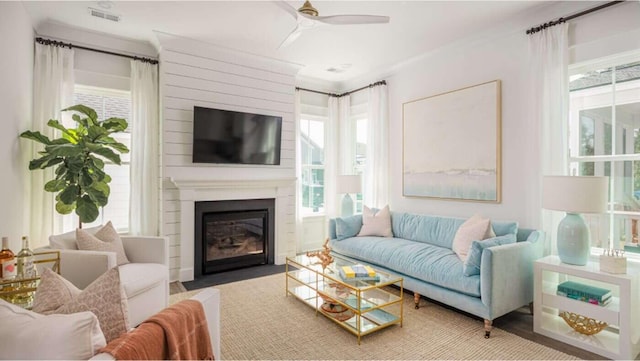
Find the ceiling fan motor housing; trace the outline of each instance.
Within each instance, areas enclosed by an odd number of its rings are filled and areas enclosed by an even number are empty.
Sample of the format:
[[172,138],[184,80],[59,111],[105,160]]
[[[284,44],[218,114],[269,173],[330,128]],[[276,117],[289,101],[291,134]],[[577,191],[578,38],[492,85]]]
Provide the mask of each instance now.
[[307,15],[314,16],[318,16],[318,12],[317,9],[314,8],[308,0],[303,4],[303,6],[298,9],[298,11]]

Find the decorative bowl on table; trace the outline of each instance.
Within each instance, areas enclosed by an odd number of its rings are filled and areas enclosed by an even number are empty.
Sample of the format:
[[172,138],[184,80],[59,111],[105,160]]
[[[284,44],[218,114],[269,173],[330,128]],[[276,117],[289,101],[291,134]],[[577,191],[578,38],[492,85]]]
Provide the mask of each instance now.
[[321,308],[326,314],[340,321],[346,321],[355,315],[353,310],[337,302],[338,301],[344,302],[350,293],[348,288],[342,285],[335,283],[330,283],[328,288],[324,289],[324,294],[320,294],[323,301]]
[[598,333],[607,327],[607,323],[590,318],[574,313],[566,311],[561,311],[559,316],[573,329],[578,332],[582,334],[589,335],[593,335]]

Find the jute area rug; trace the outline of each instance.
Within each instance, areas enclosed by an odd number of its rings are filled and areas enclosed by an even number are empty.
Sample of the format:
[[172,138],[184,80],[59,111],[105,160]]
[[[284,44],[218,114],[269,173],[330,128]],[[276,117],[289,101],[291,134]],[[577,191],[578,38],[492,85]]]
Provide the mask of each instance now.
[[[392,326],[363,337],[359,346],[355,336],[321,314],[316,315],[313,309],[294,297],[285,295],[285,274],[278,274],[269,276],[216,286],[221,292],[221,349],[223,359],[332,359],[336,360],[355,359],[375,360],[473,359],[515,360],[528,359],[577,359],[566,354],[522,338],[494,327],[490,339],[484,339],[483,322],[423,300],[419,310],[413,308],[413,297],[405,295],[403,327]],[[190,297],[199,291],[195,290],[177,294],[171,296],[171,303]]]

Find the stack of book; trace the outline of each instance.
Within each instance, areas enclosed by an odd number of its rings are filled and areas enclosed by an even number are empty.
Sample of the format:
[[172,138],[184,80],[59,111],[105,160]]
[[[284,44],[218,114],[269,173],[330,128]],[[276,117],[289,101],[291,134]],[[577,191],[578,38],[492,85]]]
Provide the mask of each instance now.
[[557,295],[570,298],[589,303],[602,306],[609,304],[612,299],[612,294],[610,290],[593,286],[587,285],[572,281],[567,281],[558,285],[556,293]]
[[351,266],[344,266],[339,269],[339,272],[342,279],[347,281],[354,280],[371,281],[369,280],[378,281],[379,277],[375,271],[372,267],[358,264]]

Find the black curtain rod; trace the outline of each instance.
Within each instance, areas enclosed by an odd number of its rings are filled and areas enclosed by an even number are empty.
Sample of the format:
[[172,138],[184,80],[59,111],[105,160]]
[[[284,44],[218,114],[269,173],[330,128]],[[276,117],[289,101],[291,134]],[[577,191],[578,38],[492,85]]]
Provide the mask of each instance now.
[[129,55],[107,51],[98,49],[90,48],[82,46],[75,45],[71,43],[66,43],[58,41],[38,37],[34,40],[37,42],[44,45],[51,45],[61,47],[75,48],[106,54],[128,58],[156,65],[158,64],[158,60],[148,58]]
[[612,1],[583,11],[566,17],[562,17],[557,20],[548,22],[532,28],[527,30],[526,33],[528,35],[536,33],[545,29],[549,27],[557,25],[576,18],[611,6],[620,3],[624,2],[626,0],[622,0],[618,1]]
[[326,95],[334,97],[340,97],[352,94],[353,93],[369,88],[376,86],[382,85],[386,85],[386,81],[385,80],[381,80],[381,81],[376,82],[360,88],[343,93],[339,94],[334,93],[330,93],[314,90],[304,88],[296,87],[295,89],[319,94]]

